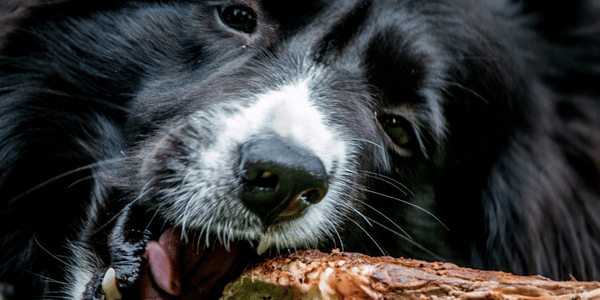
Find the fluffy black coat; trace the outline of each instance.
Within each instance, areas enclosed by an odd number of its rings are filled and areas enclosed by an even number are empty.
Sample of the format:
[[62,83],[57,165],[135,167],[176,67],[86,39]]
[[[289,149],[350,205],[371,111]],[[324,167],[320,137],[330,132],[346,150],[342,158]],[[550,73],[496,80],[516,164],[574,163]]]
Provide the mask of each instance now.
[[[183,174],[201,166],[192,159],[193,149],[212,146],[220,135],[219,118],[227,119],[256,102],[250,95],[262,94],[301,77],[305,64],[320,70],[318,84],[310,85],[319,102],[310,102],[325,116],[323,124],[344,138],[353,155],[345,157],[347,175],[341,178],[328,168],[329,187],[342,182],[351,187],[331,189],[321,202],[337,203],[339,214],[329,207],[323,212],[331,216],[335,234],[297,237],[306,240],[302,245],[286,239],[271,247],[282,252],[300,247],[331,248],[455,262],[467,266],[568,279],[569,274],[580,280],[600,280],[600,116],[600,7],[593,1],[510,1],[506,0],[414,1],[393,0],[343,1],[310,0],[291,4],[281,1],[0,1],[0,221],[0,279],[6,295],[25,298],[61,296],[64,288],[75,290],[65,270],[84,268],[72,255],[92,252],[106,266],[136,264],[146,242],[159,236],[163,223],[181,227],[181,217],[173,216],[176,206],[190,199],[172,192],[175,186],[184,186]],[[247,240],[256,245],[257,239],[217,231],[201,219],[187,230],[205,230],[226,240]],[[241,8],[252,18],[226,21],[227,7]],[[205,123],[196,113],[216,108],[227,111]],[[235,192],[246,184],[239,178],[229,178],[225,186]],[[242,218],[242,214],[224,212],[223,218]],[[394,199],[401,199],[425,209],[428,213]],[[262,214],[245,202],[248,212]],[[410,142],[397,138],[400,129]],[[249,232],[253,224],[238,225]],[[196,210],[211,210],[201,204]]]

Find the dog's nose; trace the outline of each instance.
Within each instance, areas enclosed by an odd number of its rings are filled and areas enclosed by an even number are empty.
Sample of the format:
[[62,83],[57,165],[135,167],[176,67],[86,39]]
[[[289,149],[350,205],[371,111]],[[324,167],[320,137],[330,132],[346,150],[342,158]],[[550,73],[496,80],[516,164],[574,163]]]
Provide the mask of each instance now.
[[250,210],[261,218],[266,226],[282,220],[297,218],[312,204],[318,203],[327,193],[328,177],[324,166],[320,159],[310,152],[276,137],[272,137],[248,142],[242,146],[240,154],[240,171],[243,188],[241,194],[241,200]]

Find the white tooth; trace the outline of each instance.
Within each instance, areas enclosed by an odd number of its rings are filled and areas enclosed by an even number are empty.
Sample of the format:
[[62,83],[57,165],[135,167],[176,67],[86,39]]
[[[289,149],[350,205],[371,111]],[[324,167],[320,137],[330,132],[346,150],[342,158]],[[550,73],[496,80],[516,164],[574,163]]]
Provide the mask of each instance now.
[[266,251],[269,247],[271,242],[271,240],[269,236],[265,234],[263,234],[260,238],[259,244],[257,250],[258,255],[261,255],[266,252]]
[[117,300],[122,298],[122,294],[118,291],[116,284],[116,274],[114,269],[113,268],[109,268],[106,272],[102,282],[102,288],[104,292],[106,300]]

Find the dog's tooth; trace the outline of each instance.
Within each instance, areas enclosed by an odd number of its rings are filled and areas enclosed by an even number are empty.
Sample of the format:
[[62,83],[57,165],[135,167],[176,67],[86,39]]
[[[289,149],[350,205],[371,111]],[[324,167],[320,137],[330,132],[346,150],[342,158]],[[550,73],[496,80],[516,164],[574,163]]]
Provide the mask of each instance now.
[[271,241],[270,237],[267,235],[263,234],[260,238],[259,244],[257,250],[258,255],[261,255],[266,252],[267,249],[269,248]]
[[102,282],[102,288],[106,298],[106,300],[115,300],[120,299],[122,298],[122,294],[118,291],[116,283],[117,283],[115,270],[113,268],[109,268],[106,272]]

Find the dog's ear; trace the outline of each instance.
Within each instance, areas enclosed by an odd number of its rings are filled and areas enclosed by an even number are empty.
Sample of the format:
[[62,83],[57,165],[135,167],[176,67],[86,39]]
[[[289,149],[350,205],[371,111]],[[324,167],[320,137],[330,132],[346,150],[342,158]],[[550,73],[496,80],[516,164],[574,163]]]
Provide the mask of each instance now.
[[74,0],[0,0],[0,50],[2,49],[9,34],[18,28],[21,23],[29,16],[32,10],[37,7],[47,6]]
[[561,35],[567,33],[571,30],[578,28],[600,27],[600,20],[597,19],[600,14],[600,2],[596,0],[516,0],[517,3],[521,4],[524,13],[535,16],[538,23],[538,29],[550,35]]
[[585,8],[589,8],[593,6],[600,6],[595,0],[516,0],[515,2],[523,4],[522,5],[526,13],[540,13],[547,16],[573,16],[585,11]]
[[40,5],[44,1],[36,0],[0,0],[0,50],[3,48],[4,42],[7,36],[16,29],[19,25],[29,14],[31,8],[35,6]]

